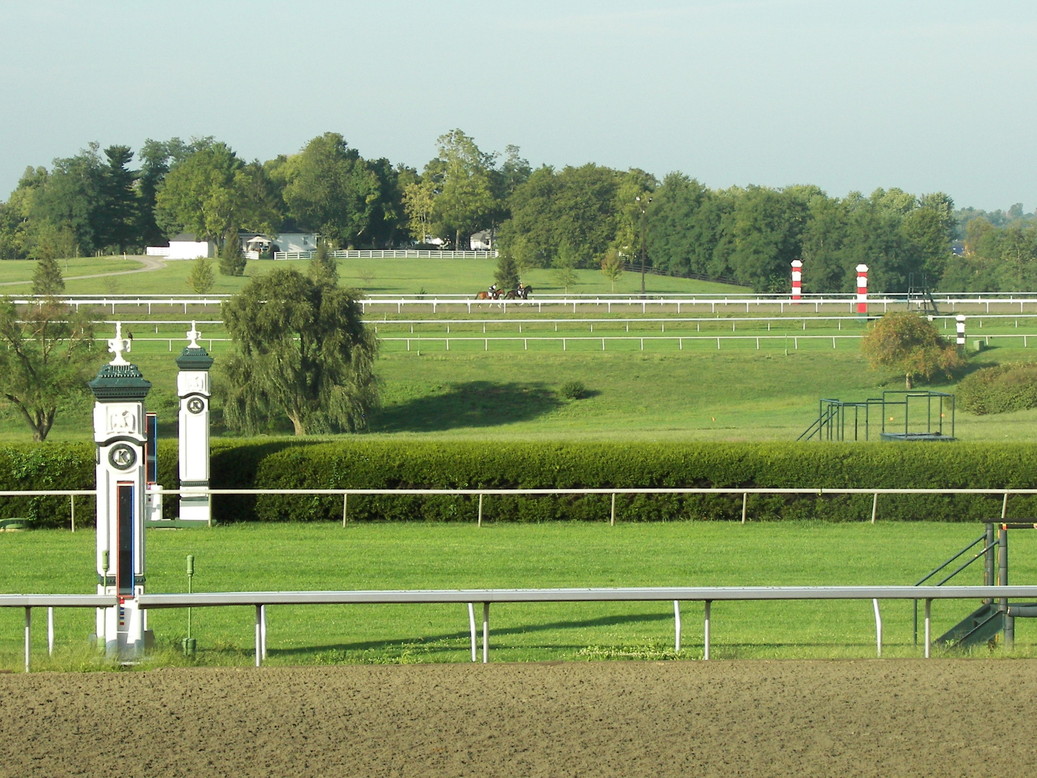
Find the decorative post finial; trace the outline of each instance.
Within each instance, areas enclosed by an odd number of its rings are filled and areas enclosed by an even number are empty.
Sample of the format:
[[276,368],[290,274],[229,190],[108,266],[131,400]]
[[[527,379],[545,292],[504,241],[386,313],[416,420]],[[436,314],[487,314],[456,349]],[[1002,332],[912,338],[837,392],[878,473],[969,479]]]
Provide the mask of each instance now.
[[192,320],[192,328],[185,334],[189,340],[188,348],[201,348],[197,340],[201,337],[201,335],[196,326],[196,322]]
[[122,338],[121,327],[121,322],[117,321],[115,337],[107,341],[108,345],[108,350],[115,355],[109,364],[114,365],[129,365],[128,361],[124,358],[123,353],[131,351],[131,340]]

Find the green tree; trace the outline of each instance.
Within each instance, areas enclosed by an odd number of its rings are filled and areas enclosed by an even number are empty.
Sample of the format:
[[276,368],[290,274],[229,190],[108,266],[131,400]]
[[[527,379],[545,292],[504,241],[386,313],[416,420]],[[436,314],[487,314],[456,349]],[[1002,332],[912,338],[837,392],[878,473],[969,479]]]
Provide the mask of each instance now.
[[699,275],[706,275],[709,257],[715,238],[711,233],[703,233],[700,224],[696,223],[696,217],[710,194],[705,186],[681,173],[669,173],[654,193],[650,228],[647,236],[649,249],[654,267],[677,274],[693,273]]
[[728,226],[734,245],[730,260],[735,279],[759,292],[787,290],[791,261],[799,257],[802,251],[801,237],[806,222],[807,206],[797,192],[778,191],[760,187],[750,187],[738,198]]
[[194,260],[190,271],[186,280],[189,287],[197,294],[205,294],[212,290],[215,283],[215,277],[212,260],[206,257],[199,257]]
[[437,138],[439,156],[426,166],[425,176],[434,183],[436,193],[433,202],[433,221],[438,236],[448,240],[455,249],[470,249],[470,236],[477,231],[491,226],[498,207],[491,178],[493,167],[493,155],[482,152],[471,137],[456,129]]
[[616,283],[623,274],[624,270],[624,264],[622,258],[617,250],[610,250],[602,259],[600,265],[602,274],[611,282],[611,291],[615,293],[615,287]]
[[134,155],[128,146],[110,146],[104,150],[106,162],[101,170],[100,189],[101,199],[96,220],[97,228],[97,243],[99,248],[109,248],[123,254],[130,245],[140,244],[137,185],[138,173],[128,169]]
[[233,276],[243,276],[247,265],[247,261],[236,234],[232,237],[228,235],[224,241],[220,250],[219,261],[219,270],[222,275]]
[[77,156],[54,160],[54,167],[33,200],[32,219],[34,223],[34,234],[48,234],[71,233],[73,248],[71,255],[90,255],[101,246],[99,239],[100,205],[104,200],[102,190],[103,166],[99,156],[98,144],[93,143]]
[[8,297],[0,301],[0,368],[0,394],[31,429],[34,441],[41,442],[48,436],[60,407],[75,399],[87,397],[87,382],[96,367],[92,320],[88,312],[77,310],[56,298],[65,288],[55,261],[48,258],[37,264],[33,280],[33,294],[38,296],[35,302],[20,309]]
[[34,270],[32,291],[34,296],[55,297],[63,294],[65,290],[65,283],[59,265],[54,257],[47,256],[37,260]]
[[429,180],[411,182],[404,187],[403,194],[403,207],[407,218],[408,230],[412,238],[419,244],[424,244],[434,237],[433,214],[435,195],[435,188],[433,182]]
[[34,224],[33,220],[34,204],[39,192],[45,185],[50,173],[43,167],[27,167],[20,180],[17,187],[6,203],[0,203],[0,259],[23,259],[28,257],[33,250],[34,238]]
[[360,244],[371,229],[376,205],[381,197],[379,177],[339,133],[329,132],[311,140],[299,154],[289,157],[285,167],[285,184],[283,194],[289,217],[299,225],[319,232],[323,239],[335,246],[349,247]]
[[215,143],[195,151],[173,166],[166,175],[156,195],[155,221],[168,237],[184,232],[215,241],[222,247],[229,241],[237,241],[240,229],[258,232],[271,231],[272,224],[277,217],[269,197],[270,191],[266,184],[264,167],[256,163],[246,165],[224,143]]
[[332,286],[337,286],[339,278],[337,263],[325,239],[319,239],[316,251],[309,261],[308,274],[311,279],[318,282],[322,281]]
[[915,313],[898,312],[886,314],[870,325],[861,342],[861,350],[873,368],[886,367],[897,369],[905,376],[905,387],[909,390],[913,388],[914,379],[919,376],[927,380],[938,372],[949,376],[951,372],[963,366],[964,359],[955,346],[947,342],[929,320]]
[[559,285],[563,287],[564,293],[568,294],[570,287],[576,284],[578,277],[576,271],[577,266],[576,253],[568,242],[563,243],[555,257],[553,268],[555,277]]
[[158,245],[166,235],[156,222],[157,193],[172,166],[181,162],[196,151],[214,145],[213,137],[196,138],[187,143],[176,136],[167,141],[156,141],[150,138],[145,141],[138,154],[141,165],[138,181],[139,201],[139,222],[137,231],[141,245]]
[[501,248],[512,252],[522,267],[552,267],[561,248],[567,244],[575,267],[595,267],[607,250],[614,245],[622,216],[617,210],[617,191],[622,174],[610,169],[594,165],[585,165],[578,168],[567,167],[558,173],[549,167],[543,167],[533,172],[525,182],[516,189],[510,200],[511,218],[501,226],[499,240]]
[[847,212],[841,201],[820,193],[808,199],[808,212],[801,239],[802,253],[805,275],[805,287],[814,293],[837,293],[850,291],[852,280],[848,264],[842,257],[847,237]]
[[368,412],[377,404],[377,385],[373,369],[378,341],[363,325],[360,306],[351,291],[313,280],[295,270],[279,268],[250,281],[241,292],[223,305],[223,317],[238,352],[224,362],[228,377],[225,410],[228,425],[249,434],[268,427],[278,417],[289,419],[296,435],[360,430],[365,426]]
[[499,289],[508,290],[512,290],[517,289],[520,279],[518,266],[513,256],[508,252],[501,252],[498,258],[495,273],[495,281]]

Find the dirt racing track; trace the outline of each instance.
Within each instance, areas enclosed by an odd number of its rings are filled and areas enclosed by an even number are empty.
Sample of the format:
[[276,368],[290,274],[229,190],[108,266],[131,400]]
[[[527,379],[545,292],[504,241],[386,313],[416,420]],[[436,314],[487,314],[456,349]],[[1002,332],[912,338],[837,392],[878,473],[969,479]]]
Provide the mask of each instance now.
[[1037,753],[1030,742],[1037,688],[1037,663],[1033,660],[875,660],[842,661],[748,661],[306,667],[302,668],[176,669],[113,673],[0,674],[0,776],[739,776],[811,776],[1034,775]]

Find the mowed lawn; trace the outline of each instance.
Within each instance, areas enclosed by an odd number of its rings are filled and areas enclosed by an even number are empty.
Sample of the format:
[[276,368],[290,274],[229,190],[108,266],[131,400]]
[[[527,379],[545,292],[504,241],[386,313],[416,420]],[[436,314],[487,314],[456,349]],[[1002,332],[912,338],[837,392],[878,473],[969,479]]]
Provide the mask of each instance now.
[[[915,523],[860,524],[699,522],[610,525],[603,523],[477,526],[460,524],[332,525],[249,525],[187,530],[148,530],[147,586],[150,593],[187,591],[186,555],[195,557],[193,591],[421,589],[673,586],[910,585],[982,534],[982,526]],[[463,605],[270,607],[268,637],[271,663],[467,661],[469,617]],[[491,656],[493,661],[570,660],[616,658],[675,658],[673,606],[667,603],[505,604],[491,610]],[[865,601],[811,602],[715,603],[712,615],[713,658],[876,656],[873,604]],[[0,590],[7,593],[93,592],[94,532],[35,531],[0,533],[5,563]],[[248,665],[252,663],[253,608],[196,608],[191,612],[192,634],[199,646],[198,663]],[[87,648],[93,612],[58,611],[55,617],[59,666],[93,666],[98,660]],[[883,656],[918,656],[911,603],[883,602]],[[156,611],[149,620],[158,640],[158,661],[179,663],[178,649],[188,630],[186,611]],[[0,667],[21,667],[23,614],[20,608],[0,612]],[[1012,581],[1033,581],[1037,568],[1037,534],[1020,531],[1012,534]],[[684,603],[681,658],[702,658],[702,603]],[[971,611],[975,602],[934,602],[934,631],[939,635]],[[1029,620],[1018,620],[1014,656],[1031,656],[1037,648],[1037,633]],[[47,668],[44,613],[36,612],[35,665]],[[956,582],[982,584],[982,570],[974,564]],[[981,656],[1006,654],[1000,647],[973,652]]]
[[[148,591],[186,591],[185,556],[196,559],[195,591],[524,587],[911,584],[982,532],[980,526],[924,524],[671,523],[606,525],[505,525],[235,526],[206,530],[148,531]],[[679,348],[493,352],[384,349],[377,365],[384,403],[370,418],[370,435],[406,442],[416,437],[649,441],[794,441],[817,416],[819,398],[861,400],[904,387],[902,375],[869,369],[855,347],[840,344],[839,348]],[[271,663],[465,661],[468,656],[468,616],[463,606],[272,607],[268,616]],[[491,615],[492,661],[674,657],[672,604],[499,605]],[[713,606],[713,657],[875,656],[874,616],[869,602],[727,603]],[[5,561],[0,592],[94,592],[94,533],[86,530],[0,533]],[[456,293],[492,278],[492,265],[425,266],[425,276],[402,264],[342,267],[343,283],[366,284],[368,293]],[[251,664],[253,609],[194,609],[190,618],[203,664]],[[147,406],[160,414],[162,435],[176,435],[175,359],[184,342],[139,344],[130,357],[153,384]],[[95,293],[187,293],[184,263],[158,271],[69,281],[69,291]],[[1037,411],[978,418],[958,411],[955,434],[963,440],[1031,440],[1037,432]],[[93,629],[93,613],[58,611],[56,667],[96,667],[98,660],[85,639]],[[883,604],[885,656],[919,656],[913,610],[908,602]],[[188,630],[185,611],[152,614],[162,662],[186,662],[177,651]],[[0,611],[0,668],[21,667],[22,611]],[[52,440],[90,440],[91,402],[66,405],[59,415]],[[1035,581],[1037,536],[1013,534],[1012,582]],[[681,658],[699,658],[702,651],[702,605],[684,604]],[[1031,359],[1025,347],[995,346],[972,356],[970,367]],[[937,634],[964,616],[973,603],[935,603]],[[28,432],[10,411],[0,423],[0,440],[27,441]],[[1037,644],[1029,621],[1019,620],[1015,655],[1031,656]],[[117,261],[70,260],[67,275],[103,267],[108,274],[119,272]],[[44,614],[35,614],[35,666],[46,668]],[[234,292],[247,280],[218,277],[218,292]],[[215,343],[214,381],[218,391],[221,358],[231,346]],[[584,289],[603,289],[600,274],[583,270]],[[526,281],[550,289],[551,271],[536,271]],[[573,381],[585,386],[582,399],[567,398],[562,388]],[[954,392],[955,382],[941,380],[926,388]],[[214,435],[228,434],[220,424],[217,396]],[[651,284],[687,284],[678,279],[648,279]],[[964,583],[980,583],[979,570],[970,570]],[[274,264],[252,265],[249,272],[267,272]],[[97,367],[108,360],[101,348]]]

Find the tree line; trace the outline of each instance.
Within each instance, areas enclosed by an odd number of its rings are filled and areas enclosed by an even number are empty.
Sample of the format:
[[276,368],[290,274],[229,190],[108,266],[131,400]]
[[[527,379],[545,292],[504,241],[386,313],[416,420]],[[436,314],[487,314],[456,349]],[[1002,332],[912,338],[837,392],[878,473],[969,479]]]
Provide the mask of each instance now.
[[[238,251],[238,233],[317,232],[328,248],[387,248],[431,244],[466,249],[473,234],[488,230],[497,249],[516,267],[611,268],[628,261],[672,274],[729,280],[762,292],[787,290],[791,260],[803,260],[805,292],[852,292],[857,264],[868,264],[872,289],[895,293],[922,286],[949,291],[999,291],[1032,287],[1037,280],[1037,220],[1018,206],[992,213],[956,208],[950,196],[941,192],[916,195],[894,188],[833,198],[816,186],[709,188],[680,171],[660,179],[640,169],[621,171],[598,165],[532,168],[514,145],[499,153],[482,151],[473,138],[456,129],[437,138],[437,155],[420,170],[385,159],[366,159],[339,134],[332,131],[311,139],[299,152],[263,162],[242,160],[228,145],[212,138],[149,140],[135,153],[129,146],[90,144],[74,157],[54,159],[52,167],[29,167],[0,209],[0,259],[34,259],[136,252],[185,232],[218,244],[222,256]],[[244,262],[220,263],[224,272],[242,273]]]

